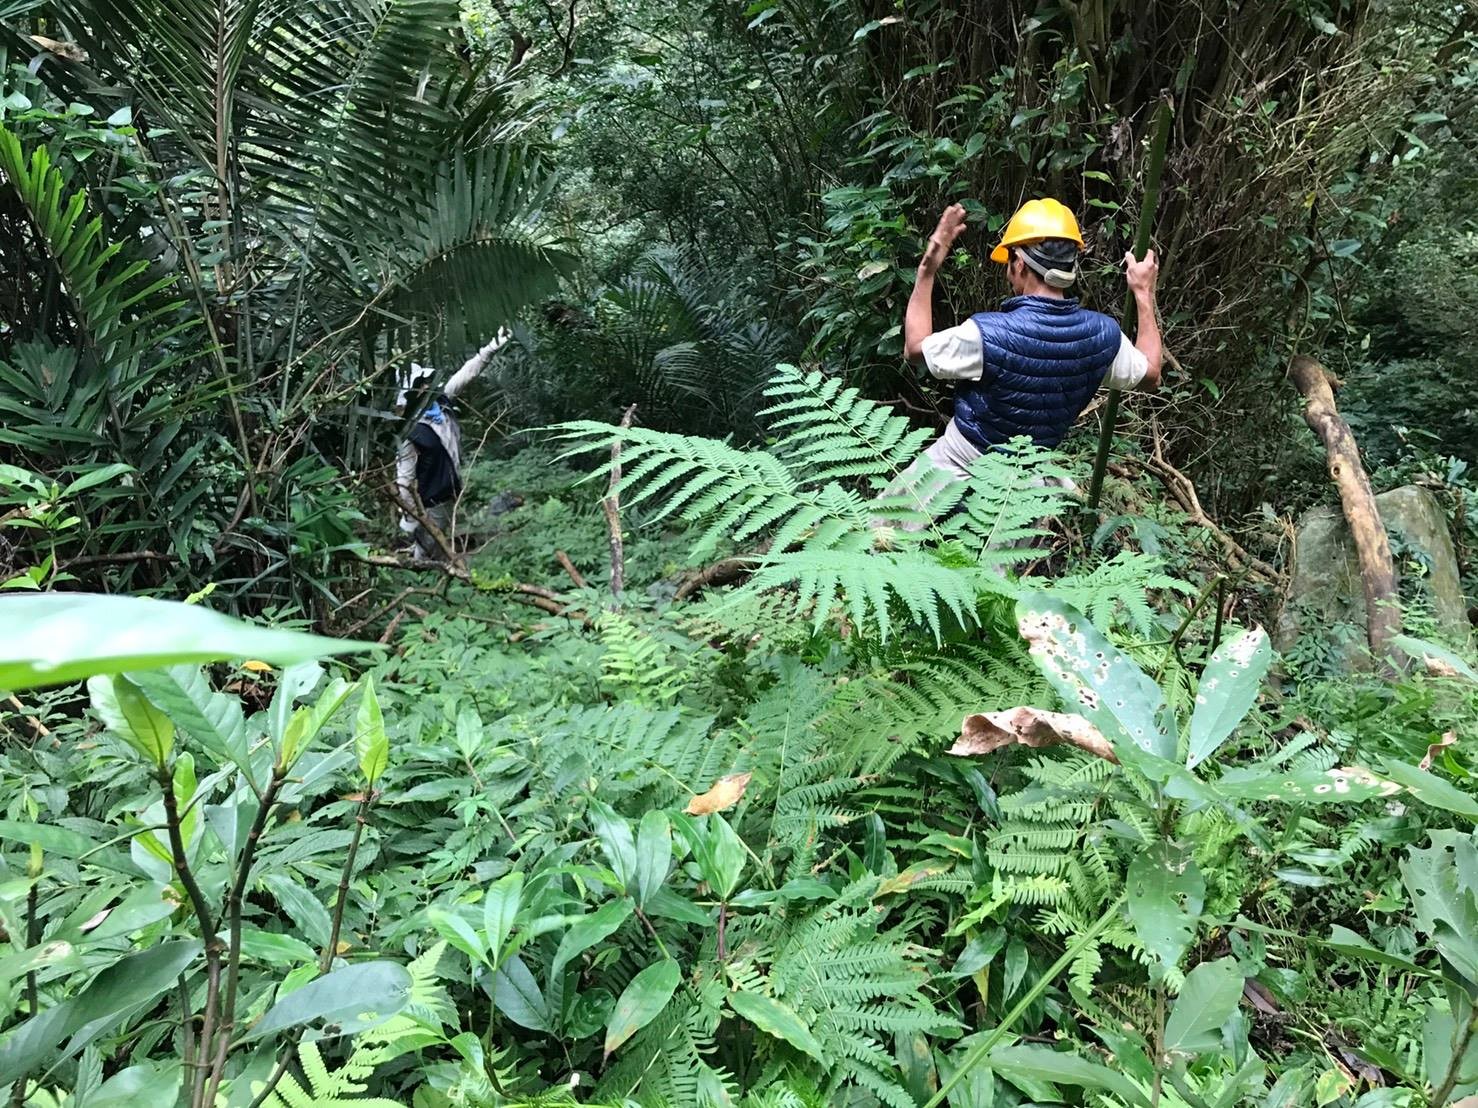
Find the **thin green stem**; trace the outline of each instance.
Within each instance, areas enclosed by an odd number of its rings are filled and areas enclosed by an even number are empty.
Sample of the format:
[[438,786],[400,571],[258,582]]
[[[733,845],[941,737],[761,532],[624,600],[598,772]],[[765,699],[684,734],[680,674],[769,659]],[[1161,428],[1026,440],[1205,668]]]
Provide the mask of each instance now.
[[1448,1101],[1459,1078],[1464,1060],[1475,1033],[1478,1032],[1478,1007],[1474,1007],[1466,1023],[1459,1030],[1454,1043],[1451,1060],[1443,1080],[1434,1093],[1430,1103],[1432,1108],[1446,1108]]
[[330,936],[320,959],[320,973],[326,973],[330,968],[337,949],[350,882],[357,853],[374,795],[372,786],[367,785],[357,810],[355,827],[341,874],[332,919]]
[[969,1072],[979,1065],[1009,1032],[1012,1026],[1025,1012],[1055,981],[1060,974],[1089,946],[1114,918],[1125,901],[1127,894],[1121,893],[1086,931],[1082,932],[1027,993],[1018,1001],[989,1035],[969,1053],[955,1072],[925,1104],[922,1108],[937,1108],[954,1088],[962,1082]]
[[[233,1030],[240,970],[243,902],[256,851],[286,774],[286,767],[278,765],[273,770],[246,838],[225,909],[229,944],[226,965],[226,985],[217,1032],[217,1038],[205,1100],[206,1104],[214,1104],[219,1085],[224,1075],[224,1066]],[[204,1049],[210,1050],[209,1044],[204,1044]]]

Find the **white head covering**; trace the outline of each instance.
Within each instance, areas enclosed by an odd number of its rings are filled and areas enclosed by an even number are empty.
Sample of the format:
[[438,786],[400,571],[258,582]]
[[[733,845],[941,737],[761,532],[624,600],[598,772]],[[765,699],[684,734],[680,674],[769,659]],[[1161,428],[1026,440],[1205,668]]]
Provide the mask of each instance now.
[[434,368],[425,366],[415,362],[411,362],[408,369],[403,369],[398,376],[398,383],[399,389],[395,402],[395,408],[402,409],[407,403],[409,390],[419,382],[434,375]]

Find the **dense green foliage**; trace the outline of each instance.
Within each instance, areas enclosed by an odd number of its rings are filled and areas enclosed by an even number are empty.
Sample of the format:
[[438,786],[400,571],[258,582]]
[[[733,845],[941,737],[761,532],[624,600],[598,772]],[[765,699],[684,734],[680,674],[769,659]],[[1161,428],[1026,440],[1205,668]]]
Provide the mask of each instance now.
[[[40,1108],[600,1105],[951,1108],[1470,1108],[1478,1094],[1478,657],[1426,607],[1424,553],[1400,546],[1405,665],[1350,673],[1354,625],[1324,618],[1278,654],[1266,635],[1288,582],[1290,515],[1329,495],[1323,456],[1281,374],[1291,352],[1316,352],[1333,372],[1377,490],[1415,482],[1439,494],[1469,605],[1478,594],[1475,432],[1474,8],[1422,0],[1203,5],[866,3],[861,0],[321,0],[0,0],[0,587],[0,1091]],[[1153,111],[1168,101],[1174,120],[1158,221],[1168,388],[1128,406],[1101,517],[1080,510],[1087,435],[1049,452],[1021,442],[975,461],[968,486],[905,470],[936,432],[945,395],[901,360],[901,318],[921,240],[944,204],[963,201],[972,223],[947,271],[935,318],[952,323],[1001,294],[987,242],[1022,197],[1051,191],[1077,207],[1090,243],[1084,297],[1114,311]],[[467,470],[454,559],[437,567],[395,555],[388,505],[398,380],[412,360],[450,370],[502,325],[514,334],[461,401]]]

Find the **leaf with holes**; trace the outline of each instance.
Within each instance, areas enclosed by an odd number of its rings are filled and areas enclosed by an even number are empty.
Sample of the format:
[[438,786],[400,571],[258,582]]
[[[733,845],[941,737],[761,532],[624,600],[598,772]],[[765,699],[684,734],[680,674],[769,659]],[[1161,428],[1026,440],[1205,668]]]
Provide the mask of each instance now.
[[1390,796],[1400,791],[1399,783],[1379,777],[1363,767],[1347,766],[1325,770],[1303,769],[1279,773],[1256,767],[1227,771],[1214,785],[1215,791],[1225,797],[1234,799],[1310,803],[1338,803],[1359,802]]
[[1163,968],[1174,968],[1192,941],[1204,901],[1205,887],[1204,880],[1189,853],[1163,841],[1151,846],[1136,857],[1129,867],[1127,908],[1137,936],[1147,951],[1156,958]]
[[1273,659],[1273,652],[1266,632],[1261,627],[1251,629],[1224,643],[1213,653],[1200,679],[1190,729],[1187,768],[1192,768],[1209,757],[1228,739],[1255,702],[1265,675]]
[[1478,843],[1473,836],[1449,830],[1430,831],[1431,846],[1426,849],[1412,848],[1400,864],[1402,880],[1412,898],[1419,929],[1429,935],[1433,945],[1448,965],[1473,985],[1478,986],[1478,896]]
[[1174,759],[1177,743],[1172,714],[1167,711],[1161,690],[1139,667],[1101,634],[1086,617],[1053,596],[1037,594],[1024,597],[1017,603],[1017,626],[1029,645],[1030,655],[1069,708],[1096,726],[1124,757],[1120,744],[1129,744],[1160,759]]

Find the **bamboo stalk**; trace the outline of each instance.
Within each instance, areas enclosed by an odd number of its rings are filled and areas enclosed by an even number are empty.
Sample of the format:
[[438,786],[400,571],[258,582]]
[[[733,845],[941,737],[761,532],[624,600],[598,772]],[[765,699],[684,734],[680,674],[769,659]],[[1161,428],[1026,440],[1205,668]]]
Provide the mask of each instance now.
[[[1171,104],[1168,98],[1161,101],[1155,118],[1145,185],[1133,250],[1136,259],[1143,259],[1148,249],[1160,192],[1160,183],[1172,113]],[[1097,511],[1121,401],[1121,390],[1111,390],[1104,409],[1102,427],[1087,499],[1087,507],[1090,512]],[[1126,323],[1134,306],[1133,290],[1127,290],[1122,318]]]

